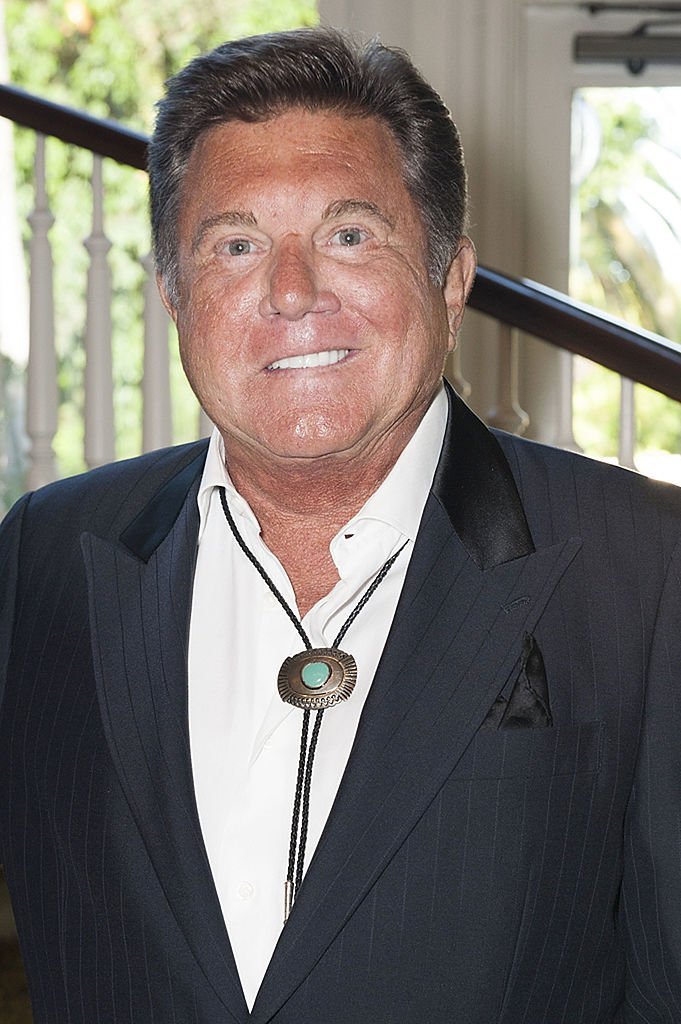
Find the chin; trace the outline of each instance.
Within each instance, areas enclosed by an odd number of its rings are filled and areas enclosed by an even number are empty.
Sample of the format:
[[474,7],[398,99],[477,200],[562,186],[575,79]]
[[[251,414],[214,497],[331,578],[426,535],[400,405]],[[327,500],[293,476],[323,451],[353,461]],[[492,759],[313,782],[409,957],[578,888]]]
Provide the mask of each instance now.
[[284,423],[277,425],[276,433],[269,432],[269,437],[263,440],[272,453],[280,458],[300,459],[323,458],[340,454],[352,448],[356,438],[352,431],[340,429],[338,424],[332,424],[326,417],[304,416],[291,423]]

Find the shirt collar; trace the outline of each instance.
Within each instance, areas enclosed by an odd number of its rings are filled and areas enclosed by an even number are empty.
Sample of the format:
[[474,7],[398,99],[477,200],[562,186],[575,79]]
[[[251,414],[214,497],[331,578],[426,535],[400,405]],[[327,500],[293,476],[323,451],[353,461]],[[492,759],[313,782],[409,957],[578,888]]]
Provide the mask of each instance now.
[[[415,432],[386,478],[358,512],[339,532],[331,543],[331,554],[345,536],[360,528],[363,522],[374,521],[389,525],[403,538],[415,539],[438,461],[447,421],[448,407],[446,392],[442,383]],[[204,532],[213,492],[216,487],[225,487],[233,514],[248,518],[259,532],[257,520],[250,507],[235,489],[225,465],[224,443],[218,429],[214,427],[210,440],[206,461],[197,497],[200,519],[199,542]]]
[[230,509],[233,515],[246,516],[254,521],[259,532],[257,521],[248,504],[237,492],[226,469],[224,443],[218,428],[214,427],[210,438],[208,450],[197,498],[200,520],[199,534],[198,539],[200,543],[206,527],[213,493],[216,487],[224,487],[228,497]]
[[339,533],[346,534],[364,520],[376,520],[391,526],[406,539],[415,539],[438,462],[445,432],[448,414],[448,403],[444,386],[440,385],[439,389],[415,432],[386,478],[358,512]]

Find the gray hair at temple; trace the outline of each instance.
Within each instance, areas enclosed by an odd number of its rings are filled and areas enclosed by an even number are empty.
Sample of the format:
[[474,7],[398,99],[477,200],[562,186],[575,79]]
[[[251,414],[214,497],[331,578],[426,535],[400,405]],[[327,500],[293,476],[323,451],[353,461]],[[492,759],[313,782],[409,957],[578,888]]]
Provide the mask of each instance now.
[[427,234],[430,279],[440,287],[465,230],[467,205],[466,176],[459,134],[443,101],[417,70],[405,52],[374,40],[362,45],[336,30],[313,28],[256,36],[225,43],[192,61],[169,81],[165,98],[159,102],[155,130],[149,146],[149,167],[152,229],[156,264],[171,302],[178,302],[177,226],[184,175],[197,138],[213,127],[230,121],[263,122],[291,108],[338,111],[349,116],[376,117],[388,126],[401,153],[404,182],[419,211]]

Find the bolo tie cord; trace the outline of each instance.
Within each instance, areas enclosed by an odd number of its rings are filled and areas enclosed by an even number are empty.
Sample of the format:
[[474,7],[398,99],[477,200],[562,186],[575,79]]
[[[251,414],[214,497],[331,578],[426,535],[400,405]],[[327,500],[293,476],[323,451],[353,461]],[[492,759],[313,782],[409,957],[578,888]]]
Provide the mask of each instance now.
[[[303,712],[299,759],[293,808],[285,894],[284,924],[287,920],[294,900],[302,883],[308,830],[310,798],[314,759],[325,708],[317,710],[311,735],[308,742],[311,711],[306,708]],[[247,546],[238,529],[229,508],[224,487],[218,487],[224,514],[237,544],[268,587],[300,635],[307,650],[312,650],[312,645],[304,628],[264,568]],[[346,619],[332,644],[333,649],[338,648],[347,631],[386,576],[393,564],[409,541],[405,541],[396,552],[387,559],[362,597]]]

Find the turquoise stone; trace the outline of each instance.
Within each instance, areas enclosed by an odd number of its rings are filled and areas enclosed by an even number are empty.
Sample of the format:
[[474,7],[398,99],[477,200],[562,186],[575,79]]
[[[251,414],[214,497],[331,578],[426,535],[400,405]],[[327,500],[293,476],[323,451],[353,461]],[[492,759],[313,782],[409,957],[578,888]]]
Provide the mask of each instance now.
[[305,686],[310,689],[317,689],[323,686],[328,680],[331,673],[331,669],[325,662],[317,661],[313,661],[304,665],[301,670],[301,678]]

